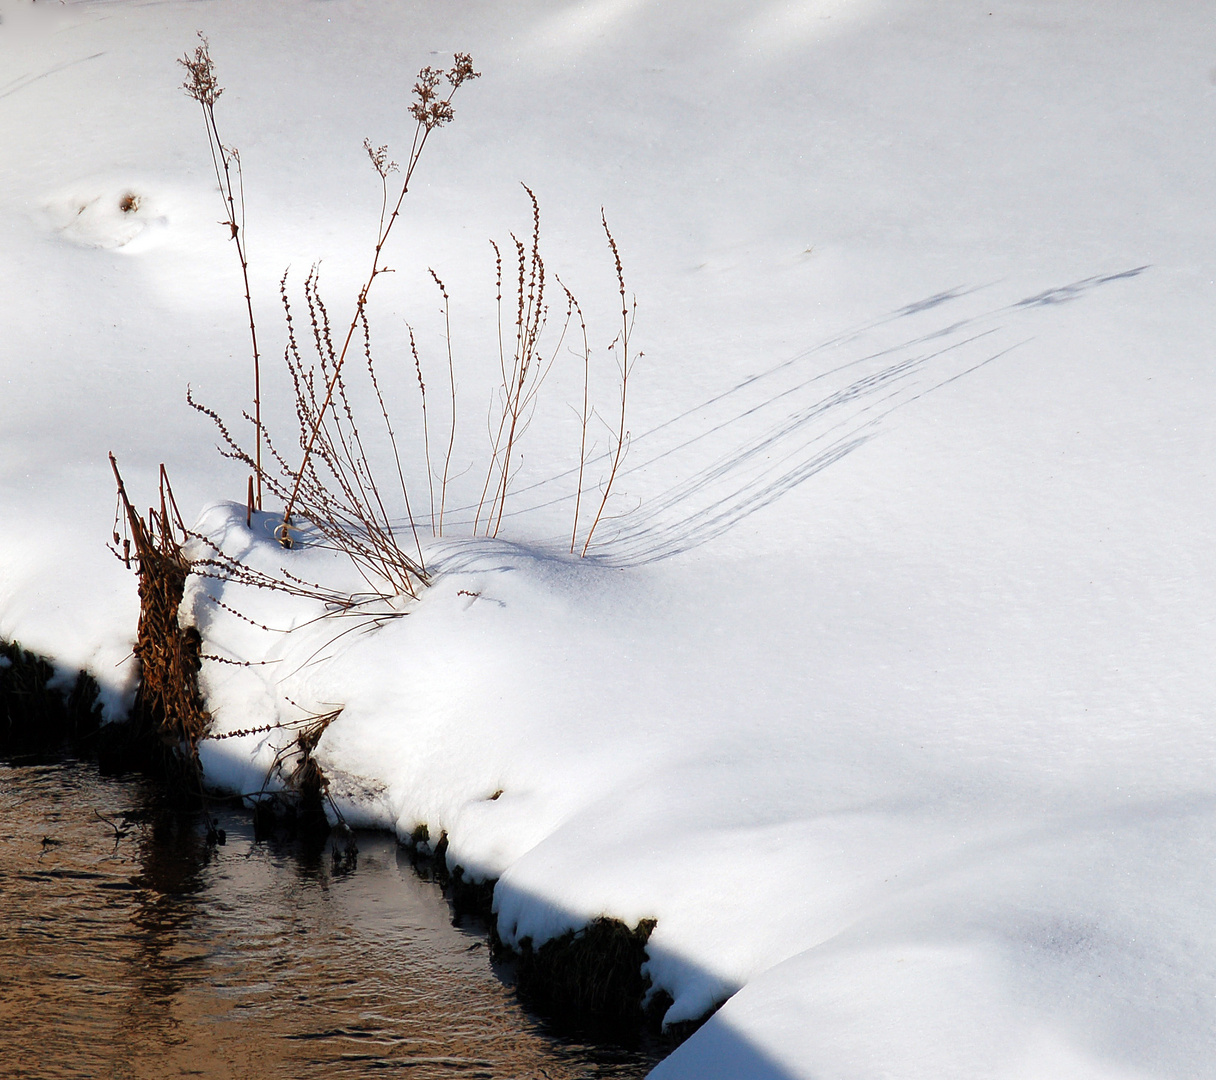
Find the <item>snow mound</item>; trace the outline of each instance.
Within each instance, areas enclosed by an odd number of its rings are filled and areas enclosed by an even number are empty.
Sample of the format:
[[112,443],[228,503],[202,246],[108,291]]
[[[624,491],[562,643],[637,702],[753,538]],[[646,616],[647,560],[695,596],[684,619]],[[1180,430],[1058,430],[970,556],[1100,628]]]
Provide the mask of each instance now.
[[132,255],[147,250],[161,243],[169,227],[169,219],[163,199],[154,194],[142,183],[83,182],[58,193],[43,204],[43,212],[52,230],[63,240],[82,247],[116,250]]

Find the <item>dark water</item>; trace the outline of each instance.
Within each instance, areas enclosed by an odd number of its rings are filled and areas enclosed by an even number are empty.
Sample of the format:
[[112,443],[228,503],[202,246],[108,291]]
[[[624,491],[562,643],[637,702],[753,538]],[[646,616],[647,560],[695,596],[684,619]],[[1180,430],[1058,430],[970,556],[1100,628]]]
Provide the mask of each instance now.
[[634,1078],[644,1076],[655,1060],[644,1055],[562,1043],[526,1014],[492,970],[483,934],[452,928],[449,907],[438,887],[420,880],[392,838],[360,833],[357,867],[350,873],[335,872],[330,851],[284,840],[255,842],[250,817],[238,811],[217,812],[228,843],[208,848],[202,816],[168,809],[146,781],[102,777],[90,763],[0,764],[0,1077],[351,1077],[393,1072],[406,1077]]

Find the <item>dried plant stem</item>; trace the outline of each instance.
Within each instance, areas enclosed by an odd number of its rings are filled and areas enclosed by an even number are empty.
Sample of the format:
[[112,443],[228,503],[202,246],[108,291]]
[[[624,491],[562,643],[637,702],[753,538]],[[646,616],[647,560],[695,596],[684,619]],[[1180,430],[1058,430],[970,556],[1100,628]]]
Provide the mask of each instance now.
[[587,435],[590,416],[589,391],[590,359],[590,348],[585,320],[581,307],[571,291],[561,281],[557,279],[565,293],[568,304],[577,313],[583,342],[583,398],[580,429],[580,444],[579,463],[570,550],[573,555],[576,546],[587,450]]
[[[200,32],[201,41],[192,58],[189,54],[178,61],[187,71],[187,78],[183,86],[189,96],[199,103],[204,118],[214,170],[227,217],[222,224],[228,227],[238,255],[242,273],[252,347],[254,374],[255,480],[256,484],[255,501],[256,509],[262,510],[261,450],[262,436],[260,405],[260,356],[252,303],[245,243],[245,200],[243,188],[243,172],[238,149],[223,144],[218,131],[214,106],[223,89],[217,83],[207,40]],[[236,182],[234,186],[232,170],[235,164]]]
[[447,484],[454,445],[456,426],[456,390],[452,349],[450,315],[450,298],[443,283],[434,270],[430,268],[430,273],[444,300],[445,339],[449,373],[451,408],[451,417],[449,441],[445,455],[444,467],[442,476],[440,498],[437,535],[442,536]]
[[[495,503],[499,509],[491,531],[487,522],[488,535],[496,536],[501,524],[509,482],[511,459],[521,418],[524,389],[533,358],[526,347],[534,338],[530,327],[525,327],[525,317],[535,309],[528,301],[525,290],[526,260],[524,245],[512,235],[517,250],[518,266],[518,309],[516,327],[515,363],[510,381],[505,387],[504,426],[507,430],[495,499],[491,506],[490,520],[494,519]],[[537,273],[534,267],[530,276],[529,290],[535,290]],[[543,268],[539,279],[543,290]]]
[[478,523],[486,494],[493,488],[485,524],[485,535],[495,537],[501,525],[512,474],[512,458],[517,443],[527,429],[537,394],[559,352],[573,311],[568,305],[565,322],[546,364],[539,347],[547,324],[548,309],[545,304],[546,270],[539,249],[540,214],[535,192],[522,184],[532,204],[533,220],[531,244],[527,246],[512,234],[517,260],[515,339],[512,364],[509,371],[505,358],[501,318],[501,257],[495,244],[498,266],[500,368],[503,379],[501,390],[502,407],[497,429],[492,438],[492,452],[477,518]]
[[[496,270],[496,294],[497,336],[500,365],[501,384],[504,389],[510,385],[506,367],[502,320],[502,302],[503,298],[502,285],[502,255],[497,243],[491,238],[490,243],[495,252]],[[481,516],[499,454],[507,414],[505,410],[501,414],[497,431],[493,430],[492,419],[487,421],[491,436],[491,459],[479,501],[472,532],[477,536]],[[493,409],[493,402],[491,402],[491,417]]]
[[415,520],[409,500],[408,492],[397,443],[387,407],[380,389],[375,370],[370,342],[370,330],[365,315],[362,321],[364,334],[365,352],[369,376],[380,408],[392,449],[395,464],[404,505],[419,557],[419,566],[424,562]]
[[414,360],[417,379],[420,391],[423,432],[424,455],[428,482],[432,536],[437,535],[434,492],[433,476],[429,446],[429,434],[426,404],[425,386],[413,328],[406,325],[409,331],[411,352]]
[[[385,271],[381,264],[383,248],[398,218],[415,169],[431,132],[452,119],[451,98],[463,82],[478,77],[467,54],[456,54],[454,68],[444,74],[450,86],[447,96],[439,99],[436,89],[441,74],[430,67],[424,68],[414,89],[418,100],[411,108],[416,125],[401,188],[387,223],[382,222],[374,250],[370,272],[357,297],[355,312],[330,376],[323,401],[304,446],[303,457],[284,510],[282,543],[287,547],[290,543],[291,514],[295,507],[300,485],[312,455],[322,420],[329,408],[351,340],[366,308],[369,292],[377,277]],[[384,180],[388,168],[380,174]]]
[[618,246],[610,230],[603,211],[601,211],[602,224],[613,255],[621,303],[621,332],[610,348],[619,343],[621,347],[619,362],[621,377],[619,422],[615,432],[611,467],[603,488],[601,501],[582,548],[581,555],[585,556],[591,544],[593,536],[605,510],[614,482],[627,447],[628,433],[625,426],[628,379],[634,359],[630,354],[630,336],[636,310],[636,301],[632,315],[627,301],[623,271]]

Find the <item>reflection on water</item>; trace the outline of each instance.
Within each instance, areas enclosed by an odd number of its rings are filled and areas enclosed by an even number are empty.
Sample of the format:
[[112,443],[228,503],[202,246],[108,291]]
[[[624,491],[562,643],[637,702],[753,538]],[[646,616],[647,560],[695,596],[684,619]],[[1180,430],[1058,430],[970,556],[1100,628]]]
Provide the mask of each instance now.
[[160,805],[155,789],[143,781],[101,777],[90,763],[0,764],[0,1073],[17,1077],[346,1077],[388,1069],[413,1077],[641,1078],[655,1061],[640,1054],[573,1046],[547,1036],[492,973],[483,936],[451,927],[449,908],[438,887],[419,880],[391,837],[360,835],[357,870],[335,875],[330,851],[284,842],[256,842],[247,815],[221,811],[227,845],[208,849],[201,820]]

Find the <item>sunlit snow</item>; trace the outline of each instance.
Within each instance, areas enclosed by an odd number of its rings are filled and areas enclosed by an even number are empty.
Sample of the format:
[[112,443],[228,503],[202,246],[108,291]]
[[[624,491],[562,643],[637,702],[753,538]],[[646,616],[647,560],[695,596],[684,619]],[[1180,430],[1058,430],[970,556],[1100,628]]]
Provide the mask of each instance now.
[[[136,580],[105,548],[113,517],[112,449],[133,493],[150,503],[164,461],[181,507],[233,555],[356,590],[350,569],[329,552],[275,545],[273,505],[245,529],[245,475],[214,452],[215,431],[185,403],[186,389],[237,423],[253,392],[240,270],[225,238],[204,132],[175,62],[206,31],[225,91],[216,111],[244,166],[248,243],[271,423],[291,432],[278,280],[317,264],[334,318],[348,318],[374,242],[381,192],[361,142],[409,149],[409,91],[419,67],[470,51],[480,72],[424,156],[369,311],[413,491],[426,491],[408,321],[434,387],[446,377],[433,266],[451,294],[459,424],[445,536],[422,538],[434,583],[401,619],[338,621],[291,597],[229,586],[220,597],[269,632],[215,608],[216,582],[197,581],[187,600],[211,654],[257,663],[203,667],[217,730],[244,729],[342,705],[317,754],[349,819],[409,834],[422,822],[471,876],[499,878],[494,900],[503,939],[540,941],[598,916],[656,920],[646,972],[672,999],[670,1023],[720,1011],[653,1073],[657,1078],[1195,1080],[1216,1060],[1216,745],[1214,735],[1216,371],[1216,18],[1206,2],[891,0],[428,2],[7,3],[0,6],[0,636],[95,674],[115,715],[132,694]],[[486,415],[496,371],[493,250],[532,225],[522,181],[540,198],[544,258],[588,310],[599,411],[610,414],[619,300],[599,213],[610,221],[638,307],[626,466],[588,559],[568,555],[578,456],[581,360],[560,356],[543,390],[498,539],[469,538],[487,455]],[[205,744],[208,778],[238,791],[258,788],[275,753],[275,732]]]

